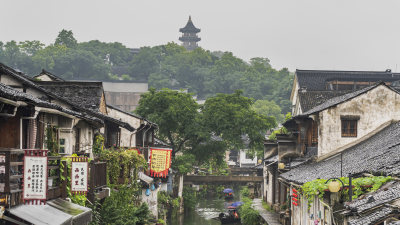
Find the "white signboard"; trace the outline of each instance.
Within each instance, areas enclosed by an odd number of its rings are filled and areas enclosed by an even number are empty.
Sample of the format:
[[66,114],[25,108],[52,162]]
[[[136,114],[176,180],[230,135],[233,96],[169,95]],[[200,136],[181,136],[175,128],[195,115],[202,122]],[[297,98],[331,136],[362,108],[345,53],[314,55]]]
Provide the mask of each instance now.
[[46,199],[47,189],[47,156],[24,156],[24,173],[23,194],[23,198],[25,202],[30,201],[34,204],[39,202],[39,205],[43,200],[43,203]]
[[76,162],[72,161],[71,172],[71,192],[75,193],[82,194],[86,193],[88,190],[88,162]]

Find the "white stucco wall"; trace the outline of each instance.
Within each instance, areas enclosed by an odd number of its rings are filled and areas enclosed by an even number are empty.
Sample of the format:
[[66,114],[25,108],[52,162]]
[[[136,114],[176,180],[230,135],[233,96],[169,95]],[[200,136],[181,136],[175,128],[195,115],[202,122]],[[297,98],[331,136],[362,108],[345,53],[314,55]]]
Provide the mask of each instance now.
[[[112,117],[127,123],[129,124],[136,129],[140,127],[141,121],[140,119],[125,113],[123,113],[117,110],[107,107],[108,116]],[[130,131],[123,128],[121,130],[121,139],[120,146],[123,147],[135,147],[136,145],[136,139],[135,132],[130,132]]]
[[42,74],[36,77],[36,78],[41,81],[53,81],[53,79],[49,77],[49,76],[45,74]]
[[6,85],[13,86],[21,86],[22,88],[22,83],[21,83],[17,80],[14,78],[10,76],[5,74],[1,74],[0,79],[0,83],[2,83]]
[[149,207],[149,209],[153,215],[154,216],[157,218],[158,218],[158,201],[157,203],[158,198],[157,196],[160,188],[158,188],[153,191],[152,190],[149,196],[146,196],[145,191],[146,193],[146,189],[142,189],[142,202],[146,202]]
[[[400,119],[400,95],[385,86],[381,85],[371,90],[370,91],[343,103],[325,110],[319,113],[318,157],[335,152],[339,149],[349,147],[364,137],[364,138],[378,131],[391,121]],[[357,137],[341,137],[341,120],[340,116],[359,116],[360,118],[357,125]]]
[[272,202],[274,193],[273,192],[273,176],[271,172],[269,170],[268,173],[268,184],[266,190],[267,188],[267,203],[269,203],[271,205],[274,203]]
[[242,165],[248,165],[250,164],[255,166],[256,164],[257,166],[257,156],[253,156],[255,157],[252,159],[246,159],[246,155],[247,155],[246,151],[242,150],[240,150],[240,167],[242,167]]

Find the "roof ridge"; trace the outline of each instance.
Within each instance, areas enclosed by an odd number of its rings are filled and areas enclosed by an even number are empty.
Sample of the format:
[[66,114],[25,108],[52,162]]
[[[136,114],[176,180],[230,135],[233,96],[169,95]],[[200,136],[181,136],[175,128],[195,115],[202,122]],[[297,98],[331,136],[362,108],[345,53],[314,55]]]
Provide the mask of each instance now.
[[400,73],[394,72],[383,71],[379,71],[355,70],[309,70],[305,69],[305,70],[300,69],[296,69],[295,73],[300,72],[313,72],[317,73],[317,72],[334,73],[376,73],[393,74],[400,75]]

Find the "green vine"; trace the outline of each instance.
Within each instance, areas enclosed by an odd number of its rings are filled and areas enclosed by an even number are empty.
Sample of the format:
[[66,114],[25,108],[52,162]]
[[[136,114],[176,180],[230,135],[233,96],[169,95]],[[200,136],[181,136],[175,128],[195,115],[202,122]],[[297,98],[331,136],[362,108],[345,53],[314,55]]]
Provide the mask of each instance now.
[[59,144],[57,138],[57,127],[55,126],[48,125],[46,129],[46,142],[47,148],[49,151],[49,155],[58,155],[59,148]]
[[[352,199],[356,199],[361,195],[369,192],[373,192],[377,190],[385,183],[392,180],[391,176],[386,177],[382,176],[374,176],[370,177],[366,177],[354,178],[352,179],[353,193]],[[304,196],[308,201],[308,207],[310,207],[313,201],[315,196],[318,196],[321,200],[325,193],[330,191],[328,189],[328,184],[325,184],[326,180],[324,179],[317,179],[306,183],[301,187],[301,191]],[[349,177],[342,177],[341,179],[346,186],[349,184]],[[342,191],[343,196],[347,196],[348,189]]]
[[[102,151],[100,156],[100,160],[107,162],[107,178],[108,184],[112,184],[116,185],[121,184],[120,180],[121,178],[123,182],[122,184],[129,184],[131,181],[136,182],[138,172],[140,167],[147,168],[147,163],[142,155],[139,155],[136,150],[118,149],[114,150],[106,149]],[[133,176],[131,176],[131,171],[132,173]]]
[[100,134],[96,134],[94,143],[93,144],[93,148],[92,150],[95,155],[98,156],[103,152],[104,146],[104,137]]
[[[70,198],[72,202],[78,204],[82,206],[86,206],[86,203],[87,199],[86,195],[80,194],[72,194],[70,188],[71,184],[71,180],[70,173],[72,165],[72,157],[79,157],[75,154],[74,154],[70,157],[63,157],[61,161],[60,162],[60,179],[62,184],[66,179],[67,181],[66,189],[68,198]],[[64,168],[64,164],[61,162],[66,161],[67,168]],[[65,169],[66,171],[67,177],[63,176]],[[89,161],[91,160],[90,158]]]

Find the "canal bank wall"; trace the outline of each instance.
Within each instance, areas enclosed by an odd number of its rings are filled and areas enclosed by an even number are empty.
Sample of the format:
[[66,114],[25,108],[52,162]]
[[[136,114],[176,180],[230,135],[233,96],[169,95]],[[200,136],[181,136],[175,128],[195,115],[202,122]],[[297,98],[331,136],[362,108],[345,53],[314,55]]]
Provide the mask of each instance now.
[[273,212],[271,212],[265,209],[262,204],[262,199],[258,198],[254,198],[256,199],[253,199],[253,208],[258,211],[260,215],[263,219],[268,225],[281,225],[281,223],[279,221],[279,215]]

